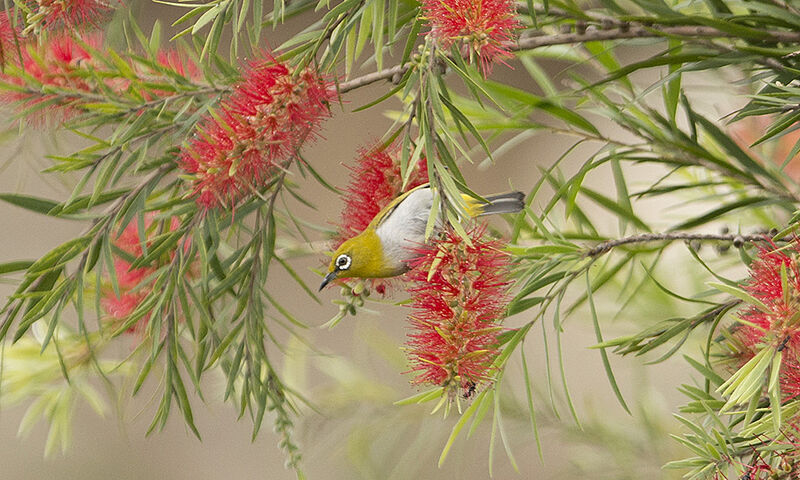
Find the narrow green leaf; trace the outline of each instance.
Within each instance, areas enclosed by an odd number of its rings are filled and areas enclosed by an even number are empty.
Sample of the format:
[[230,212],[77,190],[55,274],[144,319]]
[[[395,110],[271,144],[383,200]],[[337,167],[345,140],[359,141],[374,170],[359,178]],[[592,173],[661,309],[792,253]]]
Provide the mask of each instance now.
[[[599,349],[604,368],[609,382],[616,397],[620,404],[627,413],[631,414],[630,410],[626,403],[618,386],[609,361],[607,353],[604,348]],[[593,290],[589,276],[589,271],[587,270],[585,275],[587,291],[588,301],[593,322],[597,342],[603,343],[602,335],[593,298]]]
[[427,402],[441,397],[443,393],[442,388],[438,387],[433,389],[413,395],[409,397],[396,401],[393,404],[398,406],[403,405],[418,404]]
[[26,270],[35,262],[28,260],[23,260],[21,261],[13,261],[0,264],[0,275],[21,271]]
[[725,284],[716,282],[707,282],[706,284],[711,287],[733,296],[745,302],[758,308],[766,313],[773,313],[771,309],[765,304],[742,289]]
[[525,383],[526,394],[529,416],[533,432],[537,446],[537,450],[540,460],[544,462],[542,447],[535,413],[532,388],[529,371],[523,345],[520,349],[521,358]]
[[480,392],[473,402],[461,416],[454,426],[439,458],[438,465],[441,468],[453,444],[461,431],[468,421],[473,417],[482,401],[484,396],[486,396],[489,390],[485,390]]
[[59,205],[58,203],[48,199],[21,194],[2,193],[0,196],[0,200],[33,212],[47,215]]

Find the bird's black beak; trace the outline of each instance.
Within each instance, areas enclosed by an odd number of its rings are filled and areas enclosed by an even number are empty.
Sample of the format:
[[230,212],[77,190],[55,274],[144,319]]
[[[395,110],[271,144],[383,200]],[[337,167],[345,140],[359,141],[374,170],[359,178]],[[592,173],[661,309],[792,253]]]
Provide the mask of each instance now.
[[327,285],[337,277],[337,273],[338,272],[335,271],[328,273],[324,278],[319,288],[319,292],[320,291]]

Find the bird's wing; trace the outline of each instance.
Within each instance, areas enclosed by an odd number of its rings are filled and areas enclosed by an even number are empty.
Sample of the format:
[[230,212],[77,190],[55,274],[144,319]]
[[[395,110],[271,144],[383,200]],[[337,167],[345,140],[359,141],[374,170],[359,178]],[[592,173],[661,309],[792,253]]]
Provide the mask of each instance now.
[[397,207],[401,203],[412,193],[421,189],[431,187],[427,182],[426,184],[420,185],[404,193],[396,198],[380,212],[373,219],[368,226],[367,229],[372,228],[376,228],[387,219],[390,215]]

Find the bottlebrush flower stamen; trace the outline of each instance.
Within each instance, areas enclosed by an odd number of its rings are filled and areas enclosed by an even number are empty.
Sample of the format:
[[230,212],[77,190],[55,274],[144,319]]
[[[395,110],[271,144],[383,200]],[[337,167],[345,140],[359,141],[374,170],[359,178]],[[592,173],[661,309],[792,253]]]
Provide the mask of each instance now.
[[200,205],[206,208],[228,207],[233,209],[237,203],[270,182],[275,172],[285,168],[306,140],[314,136],[322,121],[330,115],[329,106],[335,97],[335,92],[326,80],[310,69],[299,72],[271,57],[252,62],[247,68],[244,77],[229,97],[222,101],[218,109],[209,113],[198,125],[195,135],[183,148],[180,157],[181,167],[192,176],[193,194]]
[[408,290],[411,296],[413,312],[410,316],[413,332],[409,334],[408,351],[412,372],[417,373],[412,384],[428,384],[446,387],[452,394],[458,387],[467,394],[474,392],[476,386],[491,380],[491,366],[498,353],[497,338],[508,301],[508,256],[500,250],[501,244],[486,237],[486,225],[480,225],[467,230],[471,245],[453,231],[446,231],[442,237],[418,249],[419,256],[413,263],[408,275],[411,285]]
[[0,11],[0,67],[4,66],[5,62],[12,57],[15,50],[15,46],[20,34],[8,12],[9,11]]
[[514,2],[510,0],[423,0],[424,12],[432,28],[430,33],[444,49],[448,49],[455,44],[461,46],[461,54],[466,55],[473,51],[479,58],[480,67],[485,77],[490,73],[492,63],[511,57],[508,43],[513,39],[513,32],[522,25],[515,18],[516,10]]
[[[796,240],[780,249],[762,247],[757,258],[753,262],[750,268],[751,277],[744,289],[768,308],[766,310],[751,306],[739,313],[739,317],[742,321],[733,334],[738,347],[738,361],[743,365],[761,349],[770,346],[783,352],[780,373],[781,392],[785,401],[800,395],[800,264],[800,243]],[[781,274],[785,270],[785,277]]]
[[[176,91],[159,89],[156,85],[169,82],[176,83],[176,77],[184,77],[186,82],[195,82],[201,78],[202,73],[194,62],[180,51],[173,49],[159,51],[152,65],[134,58],[126,58],[138,78],[133,80],[125,74],[108,67],[108,61],[97,56],[102,55],[103,35],[97,32],[75,37],[67,33],[51,34],[45,43],[33,38],[12,38],[7,41],[3,35],[3,17],[0,16],[0,50],[6,63],[0,74],[0,82],[7,84],[0,95],[0,101],[16,104],[20,113],[33,125],[56,124],[64,122],[85,112],[84,105],[88,102],[94,101],[99,90],[110,91],[119,96],[120,101],[134,103],[175,95]],[[136,84],[135,94],[131,94],[131,84]],[[131,112],[138,115],[142,112],[131,107]],[[16,48],[15,42],[24,41]]]
[[[131,263],[120,254],[114,253],[113,269],[117,285],[116,293],[110,280],[106,282],[101,292],[100,305],[110,318],[119,321],[129,316],[152,291],[155,280],[147,280],[148,276],[155,272],[158,266],[152,266],[133,268]],[[114,240],[114,246],[127,257],[139,258],[144,255],[137,221],[132,221],[120,232]],[[156,214],[151,212],[144,215],[144,236],[148,245],[152,242],[153,237],[159,233],[156,224]],[[176,230],[180,225],[178,218],[173,217],[165,227],[172,231]],[[128,330],[133,331],[148,323],[149,314]],[[189,247],[189,242],[178,242],[185,252]]]
[[342,210],[339,231],[335,241],[334,247],[363,231],[377,214],[393,200],[403,193],[428,182],[427,164],[422,158],[410,174],[408,184],[403,188],[400,164],[397,158],[398,148],[393,146],[386,148],[378,145],[367,148],[361,148],[358,152],[358,158],[355,166],[351,167],[350,182],[344,194],[344,206]]
[[[78,39],[66,34],[53,35],[46,44],[29,43],[20,47],[21,57],[17,58],[16,54],[6,57],[9,63],[0,75],[0,81],[21,87],[21,91],[11,90],[2,94],[2,101],[18,103],[20,111],[25,112],[29,121],[37,125],[42,124],[49,119],[60,122],[79,114],[81,109],[74,105],[80,102],[80,92],[94,92],[96,88],[89,76],[81,73],[95,67],[92,51],[99,48],[103,40],[100,34],[91,34]],[[45,89],[64,90],[60,94],[43,93]]]
[[34,0],[28,2],[31,12],[26,19],[27,26],[26,31],[32,31],[49,30],[80,27],[85,25],[96,26],[106,17],[108,17],[113,7],[112,2],[103,0]]

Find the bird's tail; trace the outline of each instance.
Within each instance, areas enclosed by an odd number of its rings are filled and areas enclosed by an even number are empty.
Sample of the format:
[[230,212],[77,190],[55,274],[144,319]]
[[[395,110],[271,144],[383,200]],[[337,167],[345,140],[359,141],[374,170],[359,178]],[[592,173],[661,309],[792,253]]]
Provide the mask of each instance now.
[[495,214],[512,213],[516,213],[520,211],[525,207],[524,200],[525,194],[517,191],[507,193],[494,195],[485,197],[488,203],[482,204],[477,204],[471,209],[474,216],[479,216]]

